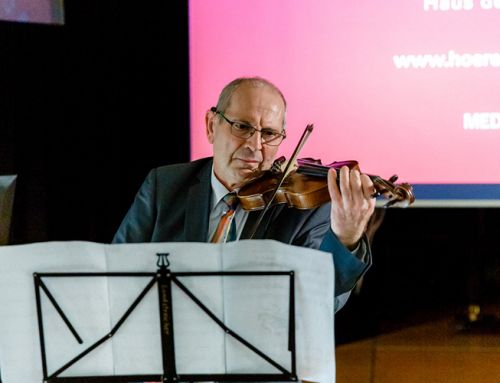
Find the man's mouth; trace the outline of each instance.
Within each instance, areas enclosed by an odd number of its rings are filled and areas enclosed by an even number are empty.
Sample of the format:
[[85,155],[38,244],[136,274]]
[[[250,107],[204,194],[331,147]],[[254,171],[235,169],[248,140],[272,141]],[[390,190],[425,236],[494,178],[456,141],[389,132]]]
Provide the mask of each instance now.
[[259,160],[237,158],[238,161],[246,168],[255,168],[259,166],[260,162]]

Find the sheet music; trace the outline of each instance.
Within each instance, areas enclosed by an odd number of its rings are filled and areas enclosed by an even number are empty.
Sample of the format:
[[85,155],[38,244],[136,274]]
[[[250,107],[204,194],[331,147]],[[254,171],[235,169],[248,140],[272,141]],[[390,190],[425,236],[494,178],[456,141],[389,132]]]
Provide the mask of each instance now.
[[[296,247],[269,240],[249,240],[224,244],[190,243],[158,243],[111,245],[86,242],[52,242],[0,247],[0,363],[3,383],[41,382],[43,376],[35,300],[33,273],[108,272],[156,272],[157,253],[169,253],[170,268],[173,272],[240,271],[295,271],[297,370],[300,379],[329,383],[335,381],[333,314],[333,264],[330,253]],[[77,342],[45,295],[41,293],[48,371],[49,375],[109,332],[152,277],[111,277],[43,278],[45,283],[83,340],[83,345]],[[179,277],[180,281],[224,323],[286,368],[290,368],[290,355],[287,351],[289,278],[281,276],[205,277]],[[177,373],[181,374],[256,373],[279,373],[276,369],[226,334],[177,287],[173,285],[172,294]],[[144,374],[160,374],[162,370],[160,328],[157,287],[154,286],[115,335],[64,372],[62,376]]]

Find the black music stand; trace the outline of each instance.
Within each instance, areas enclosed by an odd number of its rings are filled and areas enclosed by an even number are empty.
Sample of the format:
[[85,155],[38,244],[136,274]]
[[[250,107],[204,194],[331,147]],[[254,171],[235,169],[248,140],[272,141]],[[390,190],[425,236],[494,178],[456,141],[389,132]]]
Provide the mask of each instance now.
[[[229,381],[233,382],[284,381],[297,381],[296,362],[294,271],[245,271],[223,272],[172,272],[169,268],[168,253],[159,253],[157,263],[158,269],[156,273],[128,273],[124,272],[84,273],[34,273],[37,312],[44,383],[60,383],[71,382],[102,383],[151,381],[162,382]],[[67,317],[44,282],[43,278],[57,278],[60,277],[151,277],[151,279],[110,331],[80,353],[49,375],[48,373],[41,298],[41,291],[45,294],[77,341],[82,344],[80,336]],[[288,350],[290,354],[290,368],[285,368],[228,327],[181,282],[177,277],[198,277],[201,276],[289,276]],[[260,373],[240,374],[178,374],[176,370],[173,318],[172,283],[182,290],[189,298],[225,332],[275,368],[280,373],[258,374]],[[115,335],[129,316],[154,285],[158,285],[159,304],[162,369],[162,374],[91,376],[77,376],[65,377],[60,375],[69,368]]]

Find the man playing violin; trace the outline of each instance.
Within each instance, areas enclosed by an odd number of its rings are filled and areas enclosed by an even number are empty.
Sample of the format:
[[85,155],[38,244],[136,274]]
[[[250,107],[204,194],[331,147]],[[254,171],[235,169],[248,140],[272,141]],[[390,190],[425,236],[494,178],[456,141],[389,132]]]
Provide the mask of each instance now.
[[[113,239],[113,243],[185,241],[208,242],[216,230],[220,216],[227,208],[222,199],[226,194],[237,190],[262,172],[270,169],[275,159],[280,144],[286,136],[286,101],[280,90],[270,82],[260,77],[237,78],[225,86],[220,95],[217,105],[206,112],[205,121],[207,138],[213,147],[213,156],[183,164],[168,165],[151,170],[137,194],[133,203]],[[288,244],[324,250],[332,254],[335,266],[335,290],[337,310],[342,306],[359,278],[365,273],[371,262],[370,248],[364,232],[375,207],[374,186],[370,178],[358,171],[344,167],[339,170],[338,181],[336,169],[330,169],[328,175],[328,186],[331,202],[309,210],[293,209],[278,203],[268,208],[256,231],[251,231],[260,212],[248,212],[237,206],[233,218],[236,225],[236,239],[274,239]]]

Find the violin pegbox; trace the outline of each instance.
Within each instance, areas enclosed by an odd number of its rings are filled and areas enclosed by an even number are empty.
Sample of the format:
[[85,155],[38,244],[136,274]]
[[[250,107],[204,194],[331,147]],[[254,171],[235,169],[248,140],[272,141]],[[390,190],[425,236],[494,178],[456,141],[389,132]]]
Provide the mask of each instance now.
[[413,193],[413,189],[411,185],[407,183],[395,184],[394,182],[398,179],[398,175],[393,175],[387,181],[378,176],[370,175],[369,176],[374,184],[376,192],[374,197],[378,197],[380,196],[388,200],[384,205],[384,207],[389,207],[393,206],[398,207],[408,207],[415,201],[415,197]]
[[380,195],[389,200],[384,204],[384,207],[389,207],[393,206],[398,207],[408,207],[416,200],[413,193],[412,186],[407,183],[400,184],[392,185],[393,186],[391,190],[387,189],[379,192],[379,196]]

